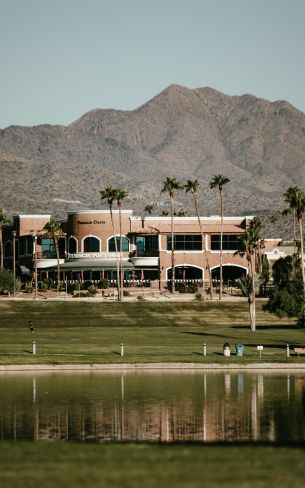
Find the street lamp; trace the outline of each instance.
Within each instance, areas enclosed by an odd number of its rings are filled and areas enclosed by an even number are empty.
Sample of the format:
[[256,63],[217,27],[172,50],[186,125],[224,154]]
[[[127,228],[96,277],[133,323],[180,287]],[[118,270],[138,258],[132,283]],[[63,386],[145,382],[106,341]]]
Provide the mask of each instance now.
[[33,250],[35,258],[35,299],[37,299],[37,290],[38,286],[37,275],[37,236],[36,231],[32,231],[33,241]]
[[16,230],[13,230],[12,234],[13,234],[13,272],[13,296],[15,299],[16,291],[16,253],[15,255],[16,247],[16,237],[17,233]]

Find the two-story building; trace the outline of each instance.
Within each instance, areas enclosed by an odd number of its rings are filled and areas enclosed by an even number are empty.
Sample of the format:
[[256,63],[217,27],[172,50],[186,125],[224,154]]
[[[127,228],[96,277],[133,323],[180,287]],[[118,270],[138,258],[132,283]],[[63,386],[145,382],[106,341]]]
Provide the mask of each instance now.
[[[117,249],[121,258],[125,287],[138,284],[160,288],[166,287],[171,277],[172,270],[171,253],[171,217],[149,216],[144,217],[134,216],[132,210],[121,210],[121,238],[119,211],[114,209],[111,215],[109,210],[85,210],[68,213],[66,221],[62,222],[64,237],[59,239],[61,279],[70,281],[81,280],[97,281],[107,279],[114,283],[117,279]],[[219,279],[219,264],[221,220],[219,216],[200,217],[200,227],[197,217],[174,217],[175,278],[179,281],[193,281],[199,284],[209,283],[208,269],[211,269],[213,281]],[[39,280],[47,276],[56,278],[57,268],[57,260],[53,241],[41,232],[44,226],[50,219],[51,215],[18,215],[13,218],[13,224],[3,226],[4,263],[6,268],[15,268],[16,274],[24,278],[32,276],[36,266]],[[236,253],[239,245],[238,237],[244,232],[251,217],[223,217],[223,275],[224,283],[230,282],[247,273],[247,261]],[[15,249],[15,259],[13,259],[13,249]]]

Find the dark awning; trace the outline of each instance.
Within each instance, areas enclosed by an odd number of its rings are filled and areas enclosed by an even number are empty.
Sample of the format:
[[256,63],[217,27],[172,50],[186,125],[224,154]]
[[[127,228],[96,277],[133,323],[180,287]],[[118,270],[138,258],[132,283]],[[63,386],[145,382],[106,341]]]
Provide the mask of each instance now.
[[30,275],[31,273],[31,272],[26,266],[20,265],[19,264],[19,269],[21,274],[24,275]]
[[[94,271],[109,270],[117,270],[117,262],[115,259],[93,260],[86,260],[78,259],[80,260],[68,261],[60,265],[60,269],[64,271],[75,271],[90,270]],[[129,261],[122,261],[122,266],[124,270],[134,270],[134,265]]]

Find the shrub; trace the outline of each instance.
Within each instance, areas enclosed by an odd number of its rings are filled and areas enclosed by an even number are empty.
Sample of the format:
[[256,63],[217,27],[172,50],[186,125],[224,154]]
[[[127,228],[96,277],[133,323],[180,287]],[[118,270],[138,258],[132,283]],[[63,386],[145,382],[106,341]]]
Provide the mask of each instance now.
[[123,296],[128,297],[130,296],[130,292],[127,290],[123,290]]
[[4,270],[0,272],[0,293],[2,293],[13,292],[14,288],[14,279],[13,275],[10,271]]
[[97,291],[97,289],[94,285],[90,285],[92,286],[89,286],[88,291],[87,289],[89,296],[93,296],[96,295]]
[[25,282],[25,284],[24,289],[26,293],[32,293],[33,291],[33,283],[31,282]]
[[42,284],[47,286],[45,287],[48,289],[50,289],[54,287],[54,280],[52,278],[48,277],[49,278],[45,278],[42,280]]
[[138,295],[137,298],[138,301],[144,301],[144,296],[142,295]]
[[198,290],[196,283],[180,283],[176,284],[176,290],[180,292],[178,293],[196,293]]
[[109,281],[107,279],[103,279],[99,281],[98,286],[99,289],[108,289],[109,287]]
[[203,297],[202,293],[197,292],[195,296],[195,300],[198,301],[203,301]]
[[40,290],[44,292],[45,291],[47,291],[48,287],[49,286],[45,283],[41,283]]

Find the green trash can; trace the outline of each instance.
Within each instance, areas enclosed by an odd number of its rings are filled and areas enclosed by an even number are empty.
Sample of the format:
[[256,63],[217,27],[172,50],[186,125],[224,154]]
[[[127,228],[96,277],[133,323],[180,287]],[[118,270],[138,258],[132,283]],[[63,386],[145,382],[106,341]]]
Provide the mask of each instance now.
[[244,356],[243,355],[244,346],[242,344],[238,344],[235,346],[236,350],[236,355],[242,357],[240,356]]

